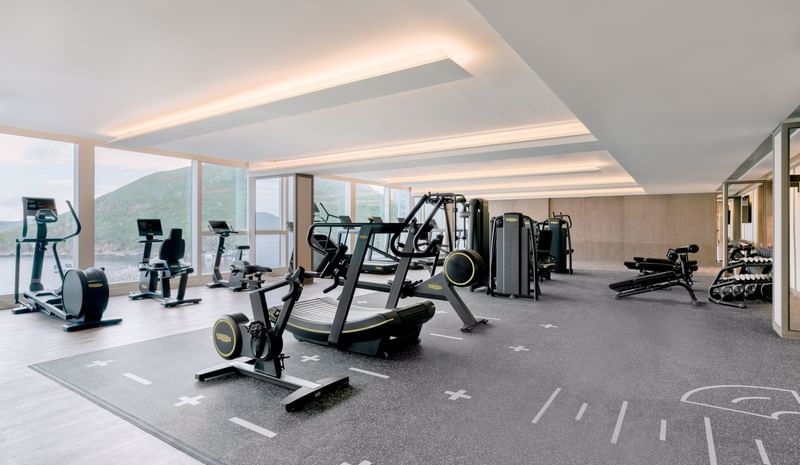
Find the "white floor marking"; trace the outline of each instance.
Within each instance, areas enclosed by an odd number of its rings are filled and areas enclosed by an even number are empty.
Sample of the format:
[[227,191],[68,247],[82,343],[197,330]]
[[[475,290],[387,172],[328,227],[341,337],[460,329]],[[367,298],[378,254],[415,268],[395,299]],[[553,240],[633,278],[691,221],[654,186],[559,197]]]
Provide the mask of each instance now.
[[455,340],[463,340],[463,338],[439,334],[437,333],[429,333],[430,336],[432,336],[450,339]]
[[356,304],[359,305],[363,305],[368,303],[368,301],[364,300],[363,300],[356,301]]
[[[372,463],[368,461],[364,460],[365,461],[361,461],[358,465],[372,465]],[[351,465],[347,462],[344,462],[340,465]]]
[[532,422],[534,424],[538,423],[538,422],[549,407],[553,401],[560,392],[562,387],[558,387],[551,395],[533,419]]
[[731,400],[731,403],[737,404],[737,403],[748,400],[771,400],[771,398],[770,397],[762,396],[747,396],[745,397],[741,397]]
[[318,355],[307,356],[303,355],[305,356],[301,356],[301,362],[306,362],[311,361],[315,362],[320,361],[320,356]]
[[761,460],[763,465],[771,465],[771,463],[767,454],[764,446],[762,441],[760,439],[756,439],[755,441],[758,449]]
[[460,389],[462,390],[454,391],[456,392],[450,391],[446,391],[443,393],[449,396],[448,400],[457,400],[462,398],[465,399],[471,399],[471,396],[467,395],[466,394],[466,390]]
[[530,349],[529,349],[524,346],[520,345],[521,346],[509,346],[509,350],[510,349],[515,352],[526,351],[530,351]]
[[350,367],[349,370],[360,373],[380,378],[384,379],[388,379],[389,377],[390,376],[386,375],[361,369],[353,367]]
[[123,376],[131,380],[143,385],[147,386],[153,384],[151,381],[145,379],[135,375],[131,373],[124,373]]
[[204,398],[203,394],[195,397],[181,396],[179,399],[180,402],[174,404],[175,407],[179,407],[184,405],[188,405],[195,406],[200,405],[199,400]]
[[278,434],[276,433],[264,428],[237,417],[233,417],[228,420],[233,423],[241,426],[250,430],[254,432],[262,435],[268,438],[273,438]]
[[662,441],[666,441],[666,433],[667,423],[665,419],[660,420],[660,425],[659,440]]
[[104,367],[113,362],[115,360],[107,360],[103,361],[97,360],[85,366],[88,368],[97,367]]
[[435,314],[445,314],[449,313],[447,311],[439,310],[435,312],[437,313]]
[[558,326],[551,324],[547,323],[549,324],[542,324],[538,325],[540,326],[547,329],[554,328],[558,328]]
[[621,406],[615,427],[612,435],[611,442],[613,444],[617,444],[621,430],[628,404],[628,401],[623,401]]
[[[786,389],[760,386],[742,385],[714,385],[694,389],[684,394],[681,398],[681,402],[707,407],[771,419],[778,420],[780,415],[789,414],[800,415],[800,395],[797,391]],[[768,415],[751,411],[730,408],[712,404],[690,400],[692,396],[700,392],[711,390],[721,390],[726,388],[747,389],[755,391],[760,390],[781,393],[783,398],[779,397],[784,405],[776,407],[781,410],[775,411]],[[788,403],[792,405],[793,410],[790,411]],[[741,396],[740,398],[733,400],[742,400]],[[762,397],[760,396],[750,396],[753,397]]]
[[709,417],[704,417],[705,430],[706,434],[708,451],[710,465],[717,465],[717,460],[716,453],[711,425]]
[[584,402],[581,406],[575,418],[576,421],[580,421],[584,414],[589,404]]
[[475,315],[475,318],[480,319],[484,319],[496,321],[501,321],[501,319],[499,318],[483,316]]

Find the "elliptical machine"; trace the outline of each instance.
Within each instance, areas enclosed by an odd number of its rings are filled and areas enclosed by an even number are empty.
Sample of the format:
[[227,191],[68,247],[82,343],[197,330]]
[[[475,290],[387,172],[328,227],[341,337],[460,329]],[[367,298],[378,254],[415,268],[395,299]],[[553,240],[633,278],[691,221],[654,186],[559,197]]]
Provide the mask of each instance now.
[[[103,269],[91,267],[85,270],[71,269],[64,272],[56,246],[79,234],[81,230],[81,224],[71,203],[66,201],[77,229],[71,234],[61,237],[48,237],[48,224],[54,224],[59,220],[54,198],[44,198],[22,197],[23,219],[22,236],[16,240],[15,261],[15,302],[21,306],[12,309],[13,314],[40,312],[58,317],[66,321],[62,330],[69,332],[121,323],[122,318],[102,320],[102,316],[107,307],[109,296],[109,285]],[[44,258],[48,244],[52,244],[52,251],[62,283],[60,288],[49,290],[44,288],[41,282]],[[21,301],[19,293],[20,265],[22,246],[26,243],[35,243],[35,248],[29,289],[23,292]],[[28,217],[33,217],[37,226],[36,238],[28,238]]]
[[238,254],[236,259],[230,266],[230,276],[228,280],[224,280],[219,268],[220,268],[222,257],[225,252],[225,239],[239,232],[232,229],[226,221],[209,220],[209,229],[219,237],[218,245],[215,257],[213,272],[212,277],[212,282],[205,284],[209,288],[227,287],[236,292],[244,290],[258,290],[264,282],[262,278],[262,274],[271,272],[272,268],[252,264],[243,259],[243,252],[250,249],[249,245],[237,245]]

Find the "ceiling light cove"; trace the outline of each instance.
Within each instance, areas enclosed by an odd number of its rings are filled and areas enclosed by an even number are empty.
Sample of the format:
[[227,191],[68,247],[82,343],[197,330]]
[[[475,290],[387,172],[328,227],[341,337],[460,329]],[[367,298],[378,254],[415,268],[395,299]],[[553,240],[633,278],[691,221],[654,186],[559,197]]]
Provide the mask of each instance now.
[[578,164],[521,168],[515,169],[505,169],[487,170],[463,172],[453,172],[401,177],[390,177],[383,180],[384,184],[398,184],[411,185],[425,183],[430,183],[440,181],[451,181],[513,177],[592,173],[597,173],[602,170],[595,164],[590,164],[580,163]]
[[[410,141],[401,144],[342,152],[330,153],[285,160],[264,162],[251,165],[251,170],[284,171],[324,165],[331,165],[348,162],[406,156],[411,155],[484,147],[580,136],[588,136],[593,138],[587,128],[579,120],[571,120],[521,127],[517,127],[494,131],[485,131],[456,135],[451,137]],[[446,179],[454,179],[449,174]],[[591,169],[598,170],[597,166]],[[396,183],[388,180],[387,183]]]
[[615,196],[626,195],[637,195],[646,193],[642,187],[627,187],[626,188],[590,189],[568,190],[550,190],[530,192],[513,192],[505,193],[473,192],[465,193],[468,197],[475,198],[484,198],[488,200],[507,200],[524,199],[547,198],[591,197]]
[[330,69],[324,69],[308,75],[295,77],[236,92],[227,92],[225,96],[109,131],[113,137],[112,144],[138,147],[157,144],[280,117],[294,115],[373,98],[426,87],[471,77],[469,73],[439,48],[410,54],[382,54],[375,57],[368,57]]
[[556,181],[550,181],[536,182],[531,180],[520,182],[509,182],[490,184],[477,184],[437,186],[431,185],[424,188],[416,186],[412,188],[412,192],[417,193],[446,190],[456,192],[478,191],[480,192],[503,191],[505,192],[495,192],[498,194],[509,193],[516,190],[529,191],[535,190],[536,191],[555,188],[588,188],[603,187],[607,188],[612,187],[623,188],[638,187],[635,181],[629,177],[609,177],[605,178],[577,179],[564,179]]

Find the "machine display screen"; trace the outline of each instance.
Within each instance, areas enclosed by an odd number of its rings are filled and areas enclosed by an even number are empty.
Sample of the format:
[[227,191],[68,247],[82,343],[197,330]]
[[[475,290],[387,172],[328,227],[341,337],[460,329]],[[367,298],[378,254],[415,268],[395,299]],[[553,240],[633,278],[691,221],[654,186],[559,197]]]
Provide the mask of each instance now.
[[233,232],[229,226],[226,221],[221,221],[209,220],[209,226],[212,232],[216,233],[220,233]]
[[45,209],[50,210],[57,216],[56,204],[54,198],[43,198],[23,197],[22,200],[26,216],[36,216],[37,211]]
[[137,223],[139,234],[139,236],[143,237],[150,236],[162,236],[163,232],[161,223],[160,219],[137,219]]

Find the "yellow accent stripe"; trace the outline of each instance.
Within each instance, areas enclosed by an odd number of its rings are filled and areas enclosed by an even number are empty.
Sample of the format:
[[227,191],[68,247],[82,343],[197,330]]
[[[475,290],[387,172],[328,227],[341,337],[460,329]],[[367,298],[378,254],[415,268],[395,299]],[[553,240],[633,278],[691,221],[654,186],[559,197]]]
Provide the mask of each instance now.
[[[394,321],[394,318],[392,318],[369,326],[357,329],[349,330],[344,330],[342,334],[349,334],[364,331],[378,327],[388,323]],[[313,329],[289,322],[288,321],[288,326],[305,331],[313,333],[322,334],[329,334],[331,331],[325,331]]]
[[[475,275],[476,269],[476,265],[470,256],[463,252],[455,251],[448,255],[445,261],[444,268],[444,274],[448,281],[457,286],[463,286],[472,281]],[[470,277],[465,281],[461,282],[457,282],[451,278],[447,272],[447,262],[450,257],[456,255],[460,255],[465,257],[472,265],[472,269]]]

